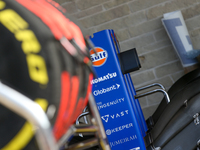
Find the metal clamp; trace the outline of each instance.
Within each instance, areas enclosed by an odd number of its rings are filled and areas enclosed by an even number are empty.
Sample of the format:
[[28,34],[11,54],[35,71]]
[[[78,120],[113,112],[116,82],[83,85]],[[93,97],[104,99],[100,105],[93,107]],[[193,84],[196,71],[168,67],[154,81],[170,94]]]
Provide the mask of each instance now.
[[168,94],[165,90],[164,86],[162,86],[162,85],[158,83],[153,83],[155,84],[148,85],[144,87],[137,89],[136,88],[136,92],[149,88],[155,86],[159,86],[163,89],[157,89],[150,91],[148,91],[148,92],[136,95],[135,96],[136,99],[142,97],[152,94],[158,92],[162,92],[164,95],[167,102],[168,104],[170,101],[170,99]]

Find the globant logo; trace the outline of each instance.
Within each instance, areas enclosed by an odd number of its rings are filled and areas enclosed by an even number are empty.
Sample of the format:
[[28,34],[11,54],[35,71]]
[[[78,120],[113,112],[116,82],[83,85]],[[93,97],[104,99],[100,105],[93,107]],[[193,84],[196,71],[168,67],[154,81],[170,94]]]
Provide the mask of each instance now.
[[112,86],[107,88],[103,88],[100,90],[96,90],[93,92],[94,96],[96,96],[107,93],[108,92],[118,89],[119,89],[120,85],[118,84],[114,85],[112,85]]
[[130,123],[128,124],[127,124],[117,127],[113,129],[107,129],[106,132],[107,135],[111,135],[112,133],[116,133],[124,130],[130,128],[134,126],[132,125],[134,124]]

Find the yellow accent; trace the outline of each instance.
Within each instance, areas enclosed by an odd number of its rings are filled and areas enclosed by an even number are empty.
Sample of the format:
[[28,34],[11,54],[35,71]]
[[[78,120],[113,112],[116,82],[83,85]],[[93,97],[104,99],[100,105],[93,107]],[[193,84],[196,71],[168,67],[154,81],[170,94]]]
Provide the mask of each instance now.
[[47,110],[48,102],[46,99],[38,98],[34,100],[36,101],[35,102],[39,104],[44,111],[46,111]]
[[31,79],[32,80],[39,83],[43,85],[48,83],[49,79],[48,78],[48,74],[45,61],[41,56],[36,54],[36,53],[40,52],[41,48],[41,46],[34,33],[34,32],[29,29],[27,29],[29,25],[28,24],[25,20],[18,15],[14,10],[8,9],[6,10],[0,11],[0,22],[10,31],[14,34],[16,39],[21,42],[22,42],[21,46],[23,51],[27,56],[27,60],[29,75]]
[[30,123],[26,122],[16,136],[1,150],[19,150],[25,147],[26,144],[30,141],[34,134],[33,128]]
[[[4,147],[3,148],[2,150],[19,150],[23,149],[32,138],[34,134],[34,131],[32,125],[29,123],[27,121],[15,137]],[[48,104],[47,100],[39,98],[34,101],[39,104],[44,111],[46,111]]]
[[22,48],[25,54],[32,53],[30,52],[34,53],[38,53],[39,52],[41,48],[40,44],[37,39],[34,33],[32,32],[34,31],[28,30],[20,30],[16,32],[15,36],[18,41],[22,41]]
[[[0,10],[4,8],[5,8],[6,4],[4,3],[6,2],[0,1]],[[0,17],[0,19],[1,19],[1,18]]]
[[41,56],[33,54],[28,54],[27,57],[27,61],[29,72],[30,77],[32,80],[41,84],[47,84],[48,82],[47,69],[46,71],[45,61]]
[[22,18],[14,11],[10,9],[6,9],[8,10],[4,10],[0,12],[0,16],[1,16],[0,22],[9,30],[13,33],[16,33],[14,32],[21,30],[19,29],[23,29],[28,28],[28,23]]

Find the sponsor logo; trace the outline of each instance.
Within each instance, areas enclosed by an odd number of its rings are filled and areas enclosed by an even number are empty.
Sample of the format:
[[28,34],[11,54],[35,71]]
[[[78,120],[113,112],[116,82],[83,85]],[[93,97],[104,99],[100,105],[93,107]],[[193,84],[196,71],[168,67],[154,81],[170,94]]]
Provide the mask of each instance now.
[[103,88],[100,90],[96,90],[93,92],[94,96],[96,96],[107,93],[108,92],[118,89],[119,89],[120,85],[118,84],[114,84],[116,85],[112,85],[112,86],[107,88]]
[[115,133],[125,130],[123,129],[127,129],[133,127],[133,124],[131,123],[117,127],[113,129],[107,129],[106,132],[107,135],[112,135],[110,134]]
[[140,147],[138,147],[130,149],[131,150],[140,150]]
[[105,115],[101,117],[105,122],[108,122],[109,116],[110,115]]
[[102,102],[97,103],[99,111],[100,109],[101,111],[101,109],[109,107],[120,103],[124,102],[124,98],[119,98],[121,99],[117,99],[113,101],[102,104]]
[[102,48],[98,47],[95,47],[95,49],[97,53],[96,55],[93,49],[92,51],[91,49],[90,53],[91,61],[93,62],[93,66],[98,67],[99,67],[105,64],[106,61],[108,57],[108,55],[107,51]]
[[109,118],[113,119],[118,118],[120,118],[126,115],[128,115],[128,110],[124,110],[126,111],[120,111],[122,112],[111,115],[108,114],[101,117],[102,119],[103,120],[107,123],[109,120]]
[[95,84],[106,80],[111,79],[117,76],[117,73],[115,72],[113,73],[109,73],[106,75],[102,77],[98,77],[98,78],[92,80],[91,83],[91,84]]
[[112,132],[109,128],[107,131],[106,129],[106,134],[109,135],[111,135]]
[[[132,136],[121,139],[118,140],[113,142],[110,142],[110,146],[111,148],[117,145],[123,144],[137,139],[137,136],[136,135],[132,135]],[[137,150],[137,149],[136,148],[136,150]]]
[[25,55],[28,69],[29,76],[31,80],[38,83],[43,85],[47,85],[49,81],[49,77],[48,74],[45,60],[40,54],[42,49],[40,48],[42,47],[35,34],[32,30],[28,28],[29,26],[28,22],[25,21],[18,13],[11,9],[5,9],[0,12],[1,20],[0,19],[1,24],[7,28],[13,34],[17,41],[19,41],[21,43],[21,47],[24,54]]

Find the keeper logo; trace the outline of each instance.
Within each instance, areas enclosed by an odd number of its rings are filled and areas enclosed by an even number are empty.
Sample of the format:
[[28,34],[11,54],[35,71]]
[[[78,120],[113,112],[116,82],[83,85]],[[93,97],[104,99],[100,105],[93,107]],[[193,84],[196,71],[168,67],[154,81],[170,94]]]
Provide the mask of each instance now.
[[96,55],[93,49],[92,51],[91,49],[90,53],[91,61],[93,62],[93,66],[98,67],[99,67],[105,64],[106,61],[108,57],[108,55],[107,51],[102,48],[98,47],[95,47],[95,49],[97,53]]
[[124,130],[130,128],[134,126],[132,125],[134,124],[130,123],[128,124],[127,124],[117,127],[113,129],[107,129],[106,132],[107,135],[111,135],[112,133],[116,133]]

